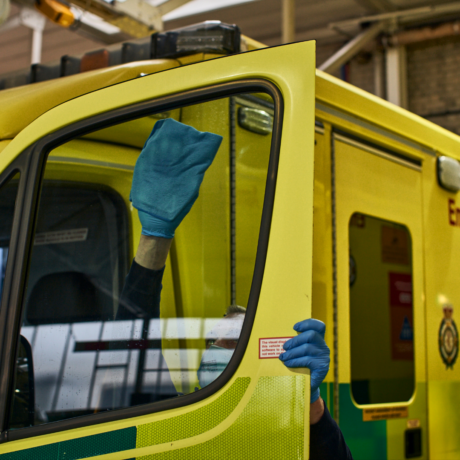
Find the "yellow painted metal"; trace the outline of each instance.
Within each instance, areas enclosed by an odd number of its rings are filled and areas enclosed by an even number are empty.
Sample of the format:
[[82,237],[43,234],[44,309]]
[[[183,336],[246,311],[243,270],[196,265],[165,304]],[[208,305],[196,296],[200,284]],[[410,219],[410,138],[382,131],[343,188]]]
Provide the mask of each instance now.
[[[337,200],[339,291],[339,382],[350,383],[350,354],[348,276],[348,221],[354,211],[405,224],[412,235],[416,366],[416,391],[409,405],[409,419],[419,419],[423,432],[423,458],[443,459],[460,458],[460,443],[458,435],[460,396],[460,367],[446,368],[438,350],[438,334],[446,303],[454,306],[453,320],[458,316],[460,270],[456,255],[460,249],[460,225],[451,225],[448,221],[457,219],[455,208],[460,208],[460,197],[440,188],[436,180],[436,158],[422,149],[460,159],[460,139],[452,133],[320,71],[314,77],[309,65],[314,53],[312,43],[302,43],[217,60],[207,60],[219,56],[199,54],[176,61],[159,61],[122,66],[0,92],[0,103],[13,115],[0,121],[0,143],[0,170],[4,169],[20,151],[48,133],[91,115],[175,92],[244,78],[261,77],[277,83],[284,97],[285,115],[280,165],[273,221],[262,293],[252,336],[244,359],[235,377],[251,376],[251,384],[236,411],[218,427],[195,438],[174,443],[174,447],[183,448],[207,441],[231,426],[241,414],[252,395],[259,377],[293,375],[275,360],[257,360],[258,337],[293,335],[292,324],[311,315],[327,323],[326,339],[333,356],[331,191],[330,156],[331,125],[391,150],[422,162],[421,173],[337,141]],[[0,447],[0,453],[31,447],[166,419],[170,416],[186,413],[214,400],[233,383],[233,379],[224,389],[204,402],[169,412],[118,421],[6,444]],[[132,167],[140,145],[138,140],[150,126],[149,122],[144,126],[136,124],[139,134],[130,139],[109,129],[96,140],[116,142],[136,148],[120,147],[119,156],[100,150],[100,160]],[[90,181],[110,182],[126,196],[131,173],[125,169],[100,165],[91,168],[76,163],[71,166],[88,175]],[[387,456],[392,459],[403,458],[405,419],[387,421]],[[74,141],[55,153],[68,158],[92,159],[100,143],[95,143],[97,135],[90,136],[84,141]],[[324,131],[315,135],[314,198],[308,185],[312,179],[312,141],[308,127],[313,126],[313,117],[296,103],[313,104],[313,88],[316,81],[317,118],[324,122]],[[172,315],[175,307],[172,273],[169,267],[165,273],[162,303],[166,315]],[[79,97],[84,94],[137,76],[139,72],[149,73],[201,60],[208,62],[134,80]],[[129,455],[149,455],[167,450],[167,445],[132,450]],[[49,177],[57,170],[62,174],[68,163],[52,160]],[[140,233],[136,211],[132,211],[133,241]],[[229,127],[221,120],[215,120],[215,132],[223,132]],[[222,257],[228,257],[228,244],[215,245]],[[243,304],[249,288],[245,285],[236,301]],[[311,212],[314,208],[313,256],[309,247],[312,237]],[[215,199],[215,206],[228,210],[228,204]],[[256,176],[262,165],[248,165]],[[210,192],[204,184],[203,198],[211,200]],[[228,288],[219,303],[229,302]],[[325,381],[333,382],[333,365]],[[246,174],[245,165],[242,161],[239,172]],[[53,109],[57,105],[74,97],[78,98]],[[200,296],[198,287],[189,295]],[[251,41],[249,48],[260,45]],[[216,168],[224,168],[223,160]],[[455,211],[449,215],[449,205]],[[182,237],[178,230],[178,245]]]
[[2,140],[4,141],[0,141],[0,154],[2,150],[4,150],[11,141],[9,140]]
[[[388,130],[383,130],[377,123],[373,123],[373,119],[362,120],[356,116],[355,119],[347,119],[347,115],[352,114],[349,112],[335,110],[337,112],[333,114],[324,111],[324,106],[317,106],[316,115],[317,119],[323,122],[345,131],[352,133],[362,139],[378,146],[382,146],[407,157],[420,160],[424,157],[418,144],[407,145],[404,141],[410,140],[410,134],[406,133],[407,137],[402,135],[399,139],[392,138],[393,132]],[[353,111],[355,102],[350,98],[349,110]],[[366,121],[366,126],[356,123]],[[376,113],[378,111],[376,106]]]
[[[332,382],[334,375],[333,369],[334,355],[334,345],[333,314],[332,305],[333,301],[332,278],[332,234],[331,197],[331,173],[330,152],[331,132],[330,125],[326,125],[323,133],[315,133],[315,157],[314,202],[313,262],[312,295],[312,316],[326,323],[326,330],[325,339],[331,351],[331,368],[325,379],[326,382]],[[331,398],[327,398],[329,403]]]
[[436,456],[430,456],[428,449],[429,442],[428,437],[430,434],[425,427],[428,427],[427,394],[427,382],[419,382],[416,383],[416,391],[417,397],[413,399],[408,407],[408,418],[395,419],[386,421],[387,445],[387,459],[400,459],[405,457],[404,453],[405,449],[405,441],[404,434],[408,426],[408,421],[418,421],[424,435],[422,433],[422,456],[417,457],[421,459],[436,459]]
[[[412,241],[414,334],[416,390],[409,402],[409,408],[416,403],[419,417],[426,417],[426,357],[424,277],[422,217],[422,173],[366,152],[357,147],[335,140],[337,209],[337,254],[338,276],[338,300],[339,380],[342,384],[351,382],[350,362],[353,358],[350,354],[349,267],[349,252],[348,229],[350,217],[357,212],[404,225],[410,232]],[[404,454],[403,446],[404,432],[396,433],[399,421],[390,426],[391,440],[387,458],[396,459],[403,458]],[[374,340],[379,332],[370,330],[368,340]],[[356,405],[361,408],[382,407],[377,404],[364,405]],[[385,407],[398,405],[402,403],[385,403]],[[375,356],[376,366],[380,361],[379,356]],[[369,305],[369,309],[377,308],[376,305]],[[362,327],[366,327],[367,323],[364,319]],[[386,370],[383,362],[381,370]]]
[[[316,99],[321,102],[345,113],[352,114],[362,120],[371,123],[375,126],[393,133],[436,151],[460,160],[460,140],[457,135],[408,111],[379,98],[332,76],[318,70],[316,70]],[[355,133],[361,133],[375,142],[381,140],[386,145],[391,144],[392,140],[384,136],[364,130],[356,125],[349,125]],[[418,157],[423,157],[422,152],[417,152],[400,145],[409,156],[414,155]],[[343,124],[342,120],[339,125]]]
[[175,109],[163,114],[159,114],[145,117],[131,121],[126,122],[96,131],[82,137],[85,139],[90,139],[111,144],[119,144],[134,147],[141,149],[144,143],[151,131],[153,125],[157,120],[168,117],[180,121],[180,109]]
[[242,40],[246,42],[246,44],[248,51],[250,51],[267,47],[267,46],[262,43],[255,40],[247,36],[243,35],[242,36]]
[[350,372],[348,363],[350,362],[348,313],[349,299],[349,275],[348,270],[349,262],[348,225],[351,216],[356,212],[365,214],[404,225],[409,229],[412,238],[413,270],[413,293],[416,363],[416,381],[426,382],[426,367],[423,352],[425,347],[424,289],[422,219],[422,199],[421,194],[422,178],[420,173],[392,162],[362,151],[357,148],[338,141],[336,145],[337,229],[339,237],[337,241],[338,266],[342,268],[338,277],[338,292],[340,309],[339,316],[339,337],[340,361],[339,374],[340,382],[346,383],[350,382]]
[[[293,324],[310,316],[311,309],[313,189],[314,97],[315,78],[314,71],[315,54],[314,43],[306,42],[204,62],[193,66],[178,68],[126,82],[78,97],[47,112],[23,129],[3,151],[0,157],[0,170],[5,168],[24,149],[47,134],[86,118],[124,106],[170,94],[220,83],[251,78],[261,78],[274,82],[282,94],[284,105],[283,131],[274,208],[263,282],[255,321],[245,356],[232,380],[220,391],[205,401],[171,411],[107,423],[5,444],[0,447],[1,453],[67,440],[166,419],[172,415],[183,414],[209,403],[229,388],[237,377],[251,377],[251,384],[237,409],[220,426],[184,443],[195,443],[212,439],[239,416],[254,391],[256,383],[260,378],[291,376],[298,373],[287,369],[279,360],[259,360],[259,337],[281,337],[294,335]],[[308,447],[308,431],[309,406],[305,403],[304,420],[304,445]],[[309,378],[303,375],[298,377],[305,382],[305,400],[309,400]],[[149,454],[171,448],[166,446],[150,447]],[[307,459],[309,451],[304,451],[300,456]],[[216,130],[225,128],[219,126],[216,119]],[[144,455],[140,450],[132,455]],[[93,143],[88,139],[81,142]],[[59,168],[59,158],[55,165]]]
[[207,60],[224,57],[222,54],[206,53],[199,53],[195,54],[178,57],[177,60],[181,65],[187,65]]
[[[335,114],[317,107],[316,115],[326,125],[326,137],[329,124],[391,150],[422,161],[423,186],[418,193],[422,194],[422,204],[399,210],[406,194],[396,187],[389,208],[408,219],[423,215],[423,233],[419,234],[418,249],[414,248],[414,269],[425,272],[414,304],[416,336],[415,346],[417,358],[416,396],[409,406],[409,419],[420,419],[422,428],[423,453],[426,458],[441,459],[460,459],[460,443],[458,435],[459,418],[457,408],[460,404],[458,385],[460,381],[460,370],[458,363],[448,370],[440,355],[438,337],[440,325],[444,317],[443,307],[450,302],[454,307],[453,319],[457,320],[457,306],[460,300],[457,288],[460,270],[455,257],[460,249],[460,228],[449,223],[449,198],[455,202],[451,209],[460,208],[460,200],[456,195],[440,188],[436,179],[436,158],[422,151],[423,147],[437,153],[460,159],[460,142],[458,136],[417,116],[386,102],[335,78],[317,71],[316,98],[324,106],[335,109]],[[373,193],[374,201],[366,203],[366,195],[356,190],[353,184],[338,191],[338,200],[365,204],[372,215],[385,216],[382,191]],[[349,382],[349,328],[347,311],[342,311],[339,317],[340,382]],[[400,458],[404,455],[403,436],[407,419],[387,421],[387,458]],[[323,221],[327,211],[315,211],[314,255],[328,249],[327,244],[318,244],[323,237]],[[384,176],[380,169],[362,169],[362,178],[371,175],[388,192],[400,176],[396,175],[382,183]],[[339,291],[339,305],[347,305],[348,299],[346,292],[347,274],[343,273],[339,281],[343,287]],[[314,256],[313,316],[317,316],[315,272],[328,261],[321,262]],[[340,177],[350,176],[352,168],[361,163],[351,162],[336,166]],[[319,140],[316,147],[315,172],[318,162],[328,161],[319,157],[323,145]],[[323,199],[317,176],[315,182],[315,203]],[[339,243],[345,248],[346,233],[339,230]],[[329,195],[325,168],[321,181],[325,185],[325,194]],[[369,183],[368,194],[377,187],[375,183]],[[348,256],[344,249],[341,256],[344,265]],[[421,148],[406,144],[404,140],[419,144]],[[331,319],[331,309],[326,309],[325,317]],[[394,138],[393,133],[401,136],[402,141]],[[332,379],[333,366],[327,378]],[[360,124],[347,116],[353,116]],[[423,316],[426,308],[426,321]],[[414,273],[414,279],[420,276]],[[371,159],[373,154],[366,154]]]
[[173,68],[179,65],[176,60],[153,60],[128,63],[121,65],[82,73],[62,78],[0,91],[0,104],[3,113],[9,115],[0,117],[0,140],[13,138],[23,129],[45,112],[62,103],[87,93],[125,81],[137,78],[142,74],[149,74]]
[[439,332],[442,321],[445,317],[443,309],[450,305],[453,309],[452,317],[459,328],[460,322],[460,293],[459,289],[460,269],[458,258],[460,247],[460,216],[455,210],[460,207],[460,195],[440,189],[436,181],[436,158],[431,158],[424,162],[423,179],[423,189],[425,240],[424,248],[425,252],[426,289],[427,355],[429,418],[430,454],[432,459],[460,459],[460,439],[458,435],[460,416],[457,409],[460,405],[460,363],[458,359],[453,366],[448,368],[442,359],[439,349]]

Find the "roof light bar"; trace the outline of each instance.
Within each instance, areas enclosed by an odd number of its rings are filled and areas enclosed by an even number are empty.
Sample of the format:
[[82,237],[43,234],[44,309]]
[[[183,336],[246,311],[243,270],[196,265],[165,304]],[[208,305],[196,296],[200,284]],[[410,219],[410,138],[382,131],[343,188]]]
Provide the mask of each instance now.
[[206,22],[183,28],[163,33],[156,33],[152,35],[151,50],[151,55],[153,59],[162,58],[174,58],[200,52],[206,53],[227,54],[240,53],[241,37],[239,26],[225,24],[218,21],[206,21]]
[[97,69],[104,68],[109,66],[109,53],[106,49],[102,49],[93,52],[87,53],[81,58],[80,65],[80,72],[84,72]]
[[[229,25],[215,20],[202,23],[164,33],[157,33],[152,36],[113,45],[108,48],[87,53],[82,56],[74,56],[64,55],[59,62],[52,62],[46,65],[38,64],[23,70],[0,76],[0,90],[53,79],[76,74],[90,70],[113,66],[135,61],[163,58],[174,59],[183,56],[198,53],[232,54],[240,52],[241,38],[240,29],[235,25]],[[81,16],[77,21],[83,21]]]

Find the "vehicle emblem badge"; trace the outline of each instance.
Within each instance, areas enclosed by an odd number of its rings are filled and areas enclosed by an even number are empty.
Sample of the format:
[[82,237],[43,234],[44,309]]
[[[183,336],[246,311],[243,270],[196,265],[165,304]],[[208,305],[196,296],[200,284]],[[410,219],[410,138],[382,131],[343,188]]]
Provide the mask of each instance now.
[[453,313],[453,309],[452,305],[447,305],[443,308],[444,314],[444,318],[441,323],[438,336],[439,348],[442,359],[447,368],[453,368],[458,355],[458,333],[456,325],[452,317]]

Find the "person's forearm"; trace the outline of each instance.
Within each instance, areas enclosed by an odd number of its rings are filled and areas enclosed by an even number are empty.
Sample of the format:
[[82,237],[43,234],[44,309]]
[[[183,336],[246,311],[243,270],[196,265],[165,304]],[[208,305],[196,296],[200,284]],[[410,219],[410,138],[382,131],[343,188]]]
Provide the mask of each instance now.
[[120,303],[116,317],[117,320],[125,320],[139,318],[159,318],[161,284],[166,260],[171,246],[172,239],[150,236],[141,235],[135,258],[127,277],[125,283],[120,299]]
[[135,258],[136,263],[151,270],[160,270],[165,266],[166,260],[172,243],[172,239],[152,236],[141,235]]
[[316,424],[321,418],[323,416],[324,412],[324,402],[320,396],[314,403],[310,404],[310,425]]

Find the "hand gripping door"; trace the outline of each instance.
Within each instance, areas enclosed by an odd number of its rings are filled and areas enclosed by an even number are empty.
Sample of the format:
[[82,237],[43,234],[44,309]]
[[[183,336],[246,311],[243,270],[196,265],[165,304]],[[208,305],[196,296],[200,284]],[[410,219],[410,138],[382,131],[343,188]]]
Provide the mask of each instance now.
[[[17,206],[21,224],[10,253],[8,299],[4,302],[2,364],[0,400],[3,441],[0,451],[7,458],[37,458],[38,454],[66,458],[192,458],[261,457],[308,458],[309,376],[286,368],[278,359],[265,359],[261,344],[295,335],[292,325],[311,316],[311,288],[315,60],[314,43],[306,42],[216,59],[147,76],[93,92],[57,106],[30,124],[3,150],[0,159],[0,173],[19,156],[29,158],[21,173],[27,185]],[[208,165],[196,204],[180,225],[170,249],[163,278],[162,304],[175,305],[171,315],[163,309],[156,323],[129,306],[120,317],[117,295],[107,298],[106,293],[121,286],[134,254],[138,262],[141,223],[128,198],[134,165],[129,155],[138,155],[146,137],[130,143],[120,137],[124,127],[146,117],[151,125],[168,117],[197,129],[218,134],[223,139],[212,165]],[[36,387],[34,424],[13,424],[8,398],[15,386],[17,345],[21,330],[29,344]],[[153,397],[145,391],[147,381],[155,384],[146,371],[125,388],[125,395],[112,385],[116,379],[129,381],[135,370],[117,359],[123,353],[144,370],[162,355],[149,355],[151,349],[163,352],[174,397]],[[46,396],[42,367],[34,346],[53,330],[56,352],[66,353],[61,372],[51,384],[60,390]],[[98,397],[85,392],[85,409],[65,408],[65,392],[85,378]],[[34,260],[42,253],[40,269],[50,261],[51,270],[65,258],[67,265],[58,273],[35,276]],[[107,249],[98,244],[83,257],[81,248],[105,228],[113,229],[102,239]],[[195,284],[189,273],[201,273],[193,263],[200,258],[208,264],[202,287]],[[60,287],[69,299],[48,301],[54,308],[39,310],[39,299],[46,299]],[[210,357],[219,356],[220,371],[210,378],[202,379]],[[83,356],[94,359],[87,376],[72,374]],[[72,210],[66,207],[71,228],[63,227],[59,205],[71,196]],[[128,338],[103,329],[114,322],[132,329]],[[78,303],[84,306],[98,301],[105,316],[96,319],[94,309],[75,310]],[[260,213],[255,220],[251,202],[260,201]],[[252,186],[251,177],[263,178],[263,188]],[[217,294],[212,281],[223,273]],[[206,214],[223,217],[206,224]],[[175,349],[180,359],[175,370],[172,356]],[[154,374],[164,383],[163,367]],[[232,141],[241,157],[231,155]],[[137,267],[131,267],[130,275],[140,276]],[[202,317],[195,312],[213,312]],[[220,318],[227,307],[227,319]],[[97,377],[102,368],[106,377]],[[110,275],[97,277],[96,271]],[[253,265],[244,263],[252,257]]]

